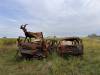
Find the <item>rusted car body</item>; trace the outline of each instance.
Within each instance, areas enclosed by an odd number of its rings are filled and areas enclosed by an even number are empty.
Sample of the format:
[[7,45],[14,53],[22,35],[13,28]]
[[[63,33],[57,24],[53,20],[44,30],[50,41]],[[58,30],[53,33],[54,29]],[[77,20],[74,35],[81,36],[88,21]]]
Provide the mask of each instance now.
[[81,39],[78,37],[66,37],[68,38],[64,38],[59,41],[58,47],[57,51],[59,55],[60,54],[62,56],[65,54],[78,55],[83,55],[83,48],[82,39]]
[[30,59],[35,57],[36,58],[42,58],[47,57],[48,53],[48,51],[49,43],[45,43],[47,42],[42,38],[35,38],[30,41],[32,42],[26,41],[24,41],[25,37],[24,39],[19,37],[17,40],[17,43],[18,51],[22,57],[26,59]]

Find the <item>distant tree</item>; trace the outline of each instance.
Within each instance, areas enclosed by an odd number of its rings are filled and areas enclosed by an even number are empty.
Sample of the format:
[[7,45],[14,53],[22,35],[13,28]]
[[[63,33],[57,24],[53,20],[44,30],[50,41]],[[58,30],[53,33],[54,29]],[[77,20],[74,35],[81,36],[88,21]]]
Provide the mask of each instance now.
[[3,37],[1,38],[8,38],[5,36]]
[[87,36],[89,37],[98,37],[98,35],[94,33],[89,35]]

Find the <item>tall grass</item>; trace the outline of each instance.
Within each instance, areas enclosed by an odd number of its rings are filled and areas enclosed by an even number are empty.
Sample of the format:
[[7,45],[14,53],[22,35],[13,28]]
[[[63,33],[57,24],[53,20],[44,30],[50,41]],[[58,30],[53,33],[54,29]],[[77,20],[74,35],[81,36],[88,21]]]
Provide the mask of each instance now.
[[17,50],[16,43],[16,39],[0,39],[0,46],[3,46],[1,47],[0,48],[0,74],[3,75],[100,75],[100,40],[98,39],[83,38],[84,49],[84,53],[83,57],[67,56],[67,58],[63,58],[58,55],[54,52],[51,56],[50,54],[47,59],[39,60],[25,61],[27,60],[17,61],[15,60],[16,48]]
[[16,43],[16,39],[14,38],[0,38],[0,45],[11,45]]

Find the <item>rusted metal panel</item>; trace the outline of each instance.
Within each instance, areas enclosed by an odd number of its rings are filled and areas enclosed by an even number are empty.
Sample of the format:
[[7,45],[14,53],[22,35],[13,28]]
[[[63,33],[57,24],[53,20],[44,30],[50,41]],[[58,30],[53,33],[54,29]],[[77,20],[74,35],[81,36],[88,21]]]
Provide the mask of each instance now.
[[82,40],[80,38],[76,37],[68,37],[70,38],[65,38],[61,39],[59,45],[58,44],[58,49],[57,50],[60,55],[67,54],[78,55],[82,55],[83,53],[83,47]]
[[[35,40],[31,42],[25,41],[24,43],[24,39],[18,38],[17,41],[17,45],[20,52],[20,55],[21,53],[23,57],[25,57],[28,56],[26,57],[30,56],[28,57],[32,56],[31,57],[35,56],[40,57],[41,54],[41,57],[47,57],[49,52],[48,50],[49,44],[43,39],[35,39]],[[24,55],[25,55],[25,56],[24,56]]]

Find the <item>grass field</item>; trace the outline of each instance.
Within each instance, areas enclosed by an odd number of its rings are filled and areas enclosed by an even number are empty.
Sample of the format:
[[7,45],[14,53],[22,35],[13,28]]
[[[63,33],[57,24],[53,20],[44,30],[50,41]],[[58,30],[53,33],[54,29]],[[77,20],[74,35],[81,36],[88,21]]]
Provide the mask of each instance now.
[[59,56],[55,53],[54,52],[51,56],[50,54],[47,59],[39,60],[25,61],[27,60],[20,61],[16,61],[16,60],[15,56],[17,47],[16,44],[16,39],[0,39],[0,75],[100,75],[100,39],[97,39],[83,38],[84,49],[84,53],[83,58],[80,57],[68,56],[66,59]]

